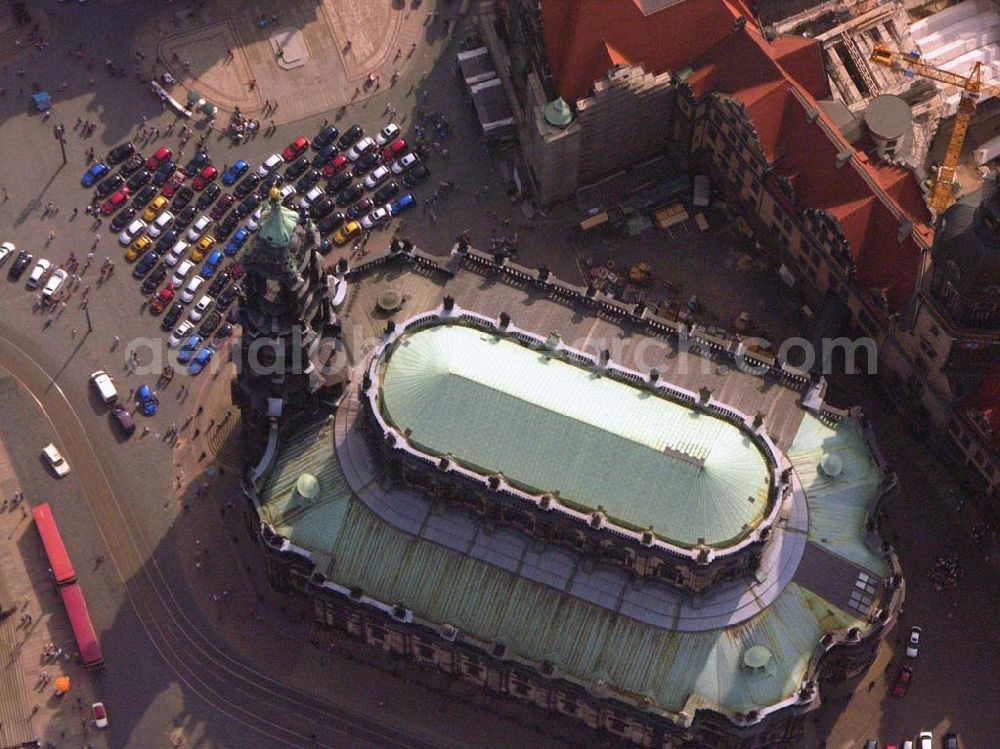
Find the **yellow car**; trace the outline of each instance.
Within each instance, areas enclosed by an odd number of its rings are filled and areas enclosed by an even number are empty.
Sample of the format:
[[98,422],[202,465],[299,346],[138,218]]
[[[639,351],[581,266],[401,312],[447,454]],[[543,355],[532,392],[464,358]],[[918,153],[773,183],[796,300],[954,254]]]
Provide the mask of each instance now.
[[362,228],[359,222],[355,221],[350,221],[338,229],[334,235],[334,241],[338,244],[342,245],[349,241],[350,239],[361,232]]
[[140,257],[153,243],[152,239],[145,235],[142,235],[132,242],[125,254],[126,261],[134,261]]
[[198,242],[192,252],[191,260],[198,262],[202,260],[212,249],[216,243],[216,239],[211,235],[204,235]]
[[143,217],[147,222],[152,221],[166,208],[169,202],[167,198],[161,195],[155,198],[145,209],[143,213]]

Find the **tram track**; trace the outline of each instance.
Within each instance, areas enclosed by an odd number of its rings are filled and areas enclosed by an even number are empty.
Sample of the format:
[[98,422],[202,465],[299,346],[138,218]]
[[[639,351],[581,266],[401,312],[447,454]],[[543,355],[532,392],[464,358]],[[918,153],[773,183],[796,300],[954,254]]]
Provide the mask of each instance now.
[[[28,353],[16,333],[2,326],[0,330],[0,363],[35,400],[63,444],[65,455],[80,477],[83,494],[109,551],[109,558],[121,580],[129,604],[150,643],[177,680],[207,704],[244,727],[283,746],[310,746],[338,749],[348,746],[436,749],[439,745],[380,723],[286,685],[231,654],[190,617],[153,552],[153,544],[131,507],[121,502],[113,478],[108,475],[96,453],[87,430],[65,394],[37,360]],[[290,726],[276,716],[300,716],[306,726]]]

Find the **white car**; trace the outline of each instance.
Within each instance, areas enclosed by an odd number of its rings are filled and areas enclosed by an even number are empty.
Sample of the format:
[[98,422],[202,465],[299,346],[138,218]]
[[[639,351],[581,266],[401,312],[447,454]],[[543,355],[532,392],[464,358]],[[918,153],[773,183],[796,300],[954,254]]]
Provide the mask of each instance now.
[[105,371],[97,371],[91,374],[90,378],[103,402],[106,404],[111,404],[117,401],[118,397],[118,393],[111,377]]
[[933,749],[933,733],[924,731],[919,733],[918,740],[918,749]]
[[204,315],[212,305],[214,301],[213,297],[206,294],[200,298],[193,308],[190,314],[190,320],[196,322],[200,321]]
[[43,449],[42,454],[49,463],[53,470],[59,478],[66,476],[70,471],[70,467],[54,444],[51,443]]
[[172,267],[176,266],[184,256],[191,245],[183,240],[178,240],[169,251],[164,258],[164,262],[167,266]]
[[391,164],[391,169],[392,173],[397,175],[401,174],[409,169],[420,161],[419,157],[413,153],[408,153]]
[[168,348],[175,348],[193,331],[194,327],[193,323],[189,321],[184,321],[171,333],[167,340]]
[[179,288],[183,285],[186,278],[190,273],[194,267],[193,261],[185,260],[177,266],[174,274],[169,283],[169,288],[175,290]]
[[279,199],[281,203],[287,206],[291,203],[291,199],[296,193],[296,188],[290,184],[286,184],[281,187],[279,191]]
[[383,223],[390,218],[390,211],[384,206],[379,206],[361,219],[362,226],[366,229],[370,229]]
[[391,174],[390,168],[384,165],[380,165],[367,176],[365,178],[363,182],[365,188],[370,190],[373,189],[386,180]]
[[263,206],[256,209],[247,220],[246,227],[252,232],[256,231],[259,227],[262,214]]
[[2,264],[10,255],[14,253],[16,249],[14,244],[8,242],[0,243],[0,264]]
[[284,163],[282,156],[278,153],[274,153],[265,160],[257,170],[257,174],[261,177],[265,177],[273,171],[279,166]]
[[164,210],[148,227],[148,235],[152,238],[158,238],[174,220],[174,215],[169,211]]
[[319,186],[315,186],[308,191],[299,201],[299,206],[305,211],[318,199],[325,194],[323,188]]
[[348,159],[353,162],[357,161],[365,152],[375,147],[375,142],[371,137],[366,136],[353,145],[348,151],[347,154]]
[[199,216],[189,230],[187,236],[190,242],[196,242],[207,230],[212,225],[213,221],[209,216],[204,214]]
[[903,741],[901,749],[914,749],[914,741],[911,739],[907,739]]
[[399,137],[400,129],[398,125],[394,123],[388,123],[376,136],[376,142],[379,147],[384,146]]
[[146,221],[140,219],[135,219],[119,234],[119,241],[122,246],[127,246],[145,231],[147,227]]
[[51,262],[41,257],[37,262],[32,270],[26,283],[27,287],[31,289],[37,288],[41,282],[41,280],[51,267]]
[[101,702],[92,703],[92,710],[94,718],[93,721],[96,728],[103,729],[107,727],[109,723],[106,710],[104,704]]
[[920,641],[920,637],[922,630],[920,626],[912,626],[905,653],[908,658],[917,658]]
[[180,295],[180,301],[185,304],[191,303],[199,289],[205,281],[203,277],[196,275],[189,280],[186,286]]
[[49,299],[58,291],[69,275],[67,271],[60,268],[54,271],[50,276],[42,292],[44,299]]

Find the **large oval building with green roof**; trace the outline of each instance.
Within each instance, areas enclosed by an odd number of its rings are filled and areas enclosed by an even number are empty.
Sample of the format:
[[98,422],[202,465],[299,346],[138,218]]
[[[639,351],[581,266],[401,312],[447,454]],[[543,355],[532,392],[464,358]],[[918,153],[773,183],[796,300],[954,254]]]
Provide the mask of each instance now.
[[761,448],[742,427],[704,410],[651,393],[649,389],[602,375],[513,341],[459,323],[420,328],[397,341],[381,372],[380,393],[383,416],[417,449],[433,456],[449,456],[466,468],[484,475],[502,474],[509,483],[529,493],[550,494],[569,507],[589,514],[602,509],[609,523],[633,529],[653,528],[657,536],[684,549],[699,546],[723,548],[736,544],[759,525],[768,511],[772,472]]

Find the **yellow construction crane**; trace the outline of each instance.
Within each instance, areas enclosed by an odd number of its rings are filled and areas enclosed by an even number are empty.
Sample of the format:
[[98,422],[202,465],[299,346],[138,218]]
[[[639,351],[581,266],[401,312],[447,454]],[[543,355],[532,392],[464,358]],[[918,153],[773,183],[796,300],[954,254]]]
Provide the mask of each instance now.
[[938,169],[930,200],[930,207],[936,213],[942,213],[951,203],[954,195],[957,166],[970,121],[980,95],[1000,96],[1000,87],[984,85],[982,81],[982,63],[977,62],[967,77],[921,62],[917,53],[904,54],[883,45],[876,45],[869,59],[874,63],[896,69],[908,76],[919,76],[955,86],[962,90],[954,126],[945,157]]

